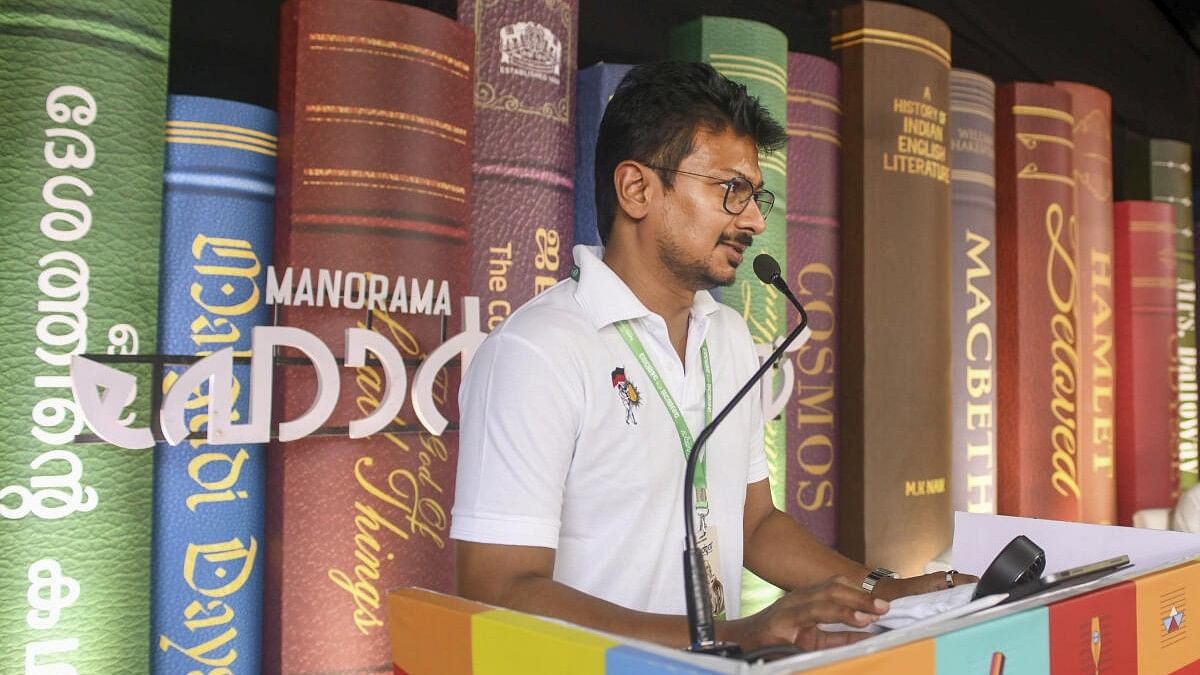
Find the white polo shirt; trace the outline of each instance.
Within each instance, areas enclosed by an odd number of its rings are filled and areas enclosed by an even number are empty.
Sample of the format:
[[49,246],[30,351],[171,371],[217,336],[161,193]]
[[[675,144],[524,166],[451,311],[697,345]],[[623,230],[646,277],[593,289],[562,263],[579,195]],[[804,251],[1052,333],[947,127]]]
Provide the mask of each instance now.
[[[578,246],[573,250],[581,279],[563,281],[518,309],[488,337],[469,365],[460,390],[461,434],[451,538],[476,542],[557,548],[553,579],[584,592],[636,610],[675,614],[685,613],[682,560],[684,534],[683,499],[685,460],[677,429],[650,380],[613,324],[627,318],[696,436],[704,426],[704,380],[699,347],[707,339],[714,380],[714,416],[758,367],[756,351],[743,318],[702,291],[696,294],[690,317],[685,365],[671,346],[663,318],[650,312],[600,258],[601,248]],[[708,523],[716,528],[728,617],[739,617],[742,567],[742,518],[747,484],[767,478],[760,399],[756,389],[744,398],[707,443]],[[621,396],[617,383],[631,383],[638,396]]]

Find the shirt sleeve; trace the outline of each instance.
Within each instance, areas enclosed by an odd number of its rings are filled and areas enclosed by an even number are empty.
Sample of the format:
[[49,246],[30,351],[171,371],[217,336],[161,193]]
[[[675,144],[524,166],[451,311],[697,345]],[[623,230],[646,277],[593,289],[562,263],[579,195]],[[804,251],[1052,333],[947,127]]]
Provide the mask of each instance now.
[[455,495],[450,534],[451,538],[476,542],[557,548],[564,488],[579,427],[579,389],[567,385],[570,375],[540,346],[502,329],[488,338],[473,358],[460,388],[460,442]]

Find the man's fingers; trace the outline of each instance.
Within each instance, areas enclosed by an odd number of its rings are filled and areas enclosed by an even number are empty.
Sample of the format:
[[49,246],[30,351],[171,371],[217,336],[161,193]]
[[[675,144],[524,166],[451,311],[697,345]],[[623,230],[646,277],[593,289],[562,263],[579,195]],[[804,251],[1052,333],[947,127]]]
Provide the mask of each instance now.
[[878,619],[879,613],[872,611],[865,611],[832,599],[825,598],[818,599],[784,610],[788,620],[796,628],[818,624],[829,624],[840,623],[857,627],[866,627]]
[[799,591],[788,594],[778,601],[780,609],[797,612],[798,615],[814,622],[827,623],[845,623],[861,627],[866,625],[888,611],[890,604],[882,599],[875,598],[859,589],[834,583],[811,591]]

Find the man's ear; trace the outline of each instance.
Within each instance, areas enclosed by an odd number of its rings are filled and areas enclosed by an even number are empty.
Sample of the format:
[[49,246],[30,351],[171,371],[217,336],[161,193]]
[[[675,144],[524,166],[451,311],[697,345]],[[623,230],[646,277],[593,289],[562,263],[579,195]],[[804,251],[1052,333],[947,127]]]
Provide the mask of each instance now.
[[644,166],[635,162],[627,160],[618,164],[614,171],[614,184],[618,206],[630,219],[637,221],[645,217],[649,210],[650,202],[657,188],[657,181],[650,179],[650,170]]

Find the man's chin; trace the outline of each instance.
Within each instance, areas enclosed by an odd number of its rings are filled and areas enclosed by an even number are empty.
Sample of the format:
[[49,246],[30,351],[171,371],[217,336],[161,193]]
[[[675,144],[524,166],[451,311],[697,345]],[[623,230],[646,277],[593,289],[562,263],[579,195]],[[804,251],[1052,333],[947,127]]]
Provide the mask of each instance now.
[[718,275],[710,275],[707,281],[710,283],[709,288],[728,287],[732,285],[736,280],[736,270],[732,270],[726,275],[716,276]]

